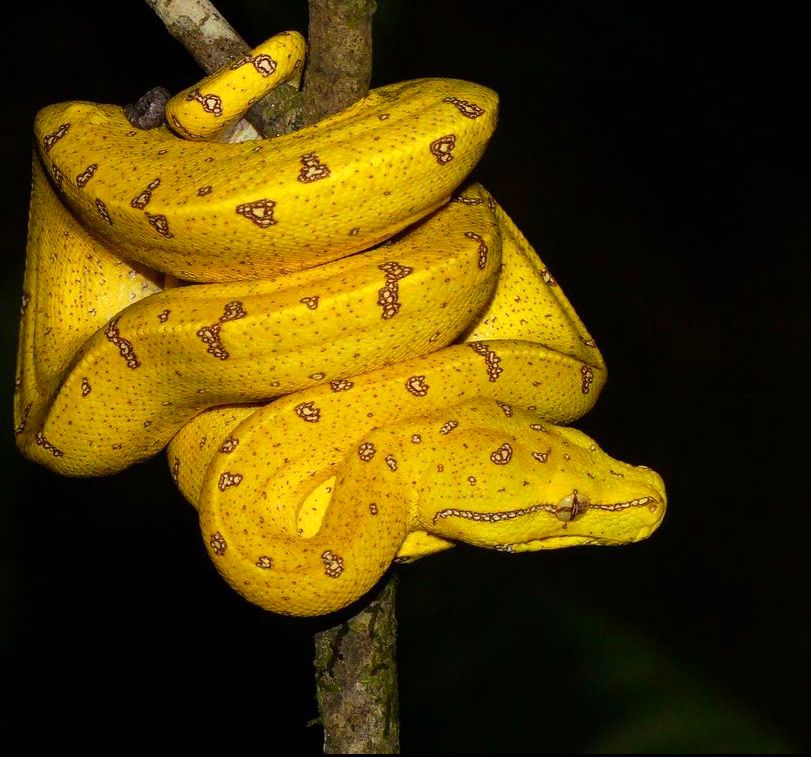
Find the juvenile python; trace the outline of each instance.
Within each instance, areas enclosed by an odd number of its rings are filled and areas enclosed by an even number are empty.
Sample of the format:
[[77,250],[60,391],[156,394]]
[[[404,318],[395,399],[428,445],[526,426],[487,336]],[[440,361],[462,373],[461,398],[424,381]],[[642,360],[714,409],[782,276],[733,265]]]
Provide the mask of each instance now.
[[[381,87],[345,111],[294,133],[263,142],[221,143],[245,111],[273,85],[299,76],[304,40],[293,32],[278,35],[232,65],[176,96],[166,106],[168,128],[134,130],[118,106],[73,102],[46,107],[36,116],[33,181],[15,396],[16,443],[27,457],[67,476],[112,474],[167,447],[172,478],[198,511],[205,543],[218,570],[239,593],[265,609],[293,615],[317,615],[342,608],[369,590],[395,559],[406,561],[452,546],[457,540],[512,552],[585,544],[621,544],[645,538],[659,525],[667,505],[662,479],[651,470],[613,460],[585,435],[565,425],[590,410],[606,379],[601,354],[549,271],[495,200],[478,184],[456,191],[482,154],[497,122],[497,95],[481,86],[458,80],[426,79]],[[163,273],[193,283],[162,290]]]

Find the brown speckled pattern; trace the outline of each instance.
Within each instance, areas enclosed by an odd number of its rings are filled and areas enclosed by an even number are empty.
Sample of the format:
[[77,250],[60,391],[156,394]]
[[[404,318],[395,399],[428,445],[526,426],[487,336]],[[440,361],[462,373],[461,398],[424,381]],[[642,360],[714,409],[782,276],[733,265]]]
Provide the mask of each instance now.
[[[118,107],[73,102],[44,108],[36,118],[33,192],[15,400],[15,437],[26,456],[68,475],[104,475],[149,457],[168,444],[171,476],[198,510],[205,543],[222,576],[246,598],[270,610],[303,616],[342,608],[370,589],[394,559],[405,561],[447,548],[459,540],[509,553],[583,543],[619,543],[643,538],[655,528],[664,513],[664,491],[657,474],[613,460],[577,431],[555,424],[574,420],[592,407],[606,378],[602,357],[551,274],[493,199],[477,185],[451,196],[477,162],[495,127],[498,98],[487,88],[456,80],[428,79],[385,86],[342,113],[263,145],[216,142],[265,88],[300,73],[304,40],[292,33],[279,35],[223,71],[178,94],[167,109],[169,129],[132,130]],[[163,272],[174,282],[161,292]]]

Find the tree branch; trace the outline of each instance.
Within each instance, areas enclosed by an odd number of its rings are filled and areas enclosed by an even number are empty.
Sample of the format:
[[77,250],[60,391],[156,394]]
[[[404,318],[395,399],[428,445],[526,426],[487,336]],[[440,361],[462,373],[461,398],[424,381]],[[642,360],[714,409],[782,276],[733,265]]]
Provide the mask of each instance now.
[[[396,662],[395,580],[389,578],[374,598],[354,616],[336,626],[315,634],[316,695],[325,735],[323,752],[341,754],[395,754],[399,752],[399,708]],[[372,70],[372,17],[376,7],[375,0],[309,0],[309,55],[303,96],[294,87],[283,85],[261,101],[249,113],[249,120],[266,136],[280,135],[317,121],[327,115],[342,110],[367,94]],[[244,55],[250,48],[207,0],[145,0],[175,36],[208,73]],[[259,116],[255,112],[259,106],[265,108]]]
[[305,77],[304,110],[304,124],[311,124],[332,113],[342,110],[367,94],[372,73],[372,17],[376,7],[376,0],[309,0],[310,15],[309,28],[309,57]]
[[[211,73],[240,58],[250,51],[251,47],[221,15],[209,0],[146,0],[147,4],[163,22],[171,35],[180,42],[207,73]],[[293,84],[282,84],[253,106],[245,118],[257,133],[253,134],[243,125],[239,127],[240,139],[280,135],[299,127],[303,97]]]
[[[396,648],[395,581],[389,577],[376,597],[355,615],[339,625],[315,634],[316,693],[325,734],[324,752],[328,754],[399,754],[399,706],[396,663]],[[372,72],[372,17],[376,7],[375,0],[309,0],[309,57],[305,75],[303,125],[308,125],[349,106],[367,94]]]
[[324,733],[324,754],[399,754],[399,706],[396,661],[397,626],[395,612],[396,579],[392,577],[384,582],[377,596],[350,619],[315,635],[316,692]]

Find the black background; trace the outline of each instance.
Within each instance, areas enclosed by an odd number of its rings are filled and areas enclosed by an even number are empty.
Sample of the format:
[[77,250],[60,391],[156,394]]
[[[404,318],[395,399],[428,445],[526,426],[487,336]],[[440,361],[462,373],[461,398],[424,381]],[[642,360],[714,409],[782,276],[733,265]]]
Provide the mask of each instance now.
[[[593,413],[577,424],[615,457],[656,468],[668,484],[669,510],[661,529],[648,542],[620,549],[577,549],[517,556],[459,548],[399,571],[400,673],[403,750],[440,752],[623,751],[799,751],[811,747],[808,715],[809,603],[807,456],[800,408],[807,385],[808,171],[809,146],[802,116],[809,68],[798,18],[738,5],[734,15],[709,17],[705,8],[658,4],[494,2],[488,10],[465,0],[381,0],[375,23],[375,84],[424,76],[462,77],[493,87],[501,96],[500,126],[475,176],[491,190],[537,248],[598,341],[609,366],[609,382]],[[30,172],[30,123],[38,107],[68,98],[127,103],[158,83],[178,92],[200,73],[142,1],[98,2],[36,2],[17,10],[6,30],[7,71],[3,79],[0,360],[8,400],[2,404],[2,636],[4,689],[13,702],[2,710],[4,740],[21,753],[270,753],[280,748],[317,754],[321,743],[313,696],[311,633],[325,621],[293,620],[265,614],[228,590],[207,560],[192,510],[174,490],[162,457],[107,480],[64,480],[21,459],[13,445],[11,402]],[[306,31],[305,0],[221,0],[217,6],[251,44],[287,27]]]

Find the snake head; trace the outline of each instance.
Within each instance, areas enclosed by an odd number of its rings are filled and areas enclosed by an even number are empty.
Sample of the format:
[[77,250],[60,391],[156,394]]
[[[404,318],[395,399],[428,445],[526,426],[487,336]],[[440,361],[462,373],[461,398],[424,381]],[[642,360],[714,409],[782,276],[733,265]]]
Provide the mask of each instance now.
[[664,483],[657,473],[645,467],[624,463],[603,452],[590,437],[572,428],[543,423],[534,413],[516,408],[509,419],[480,406],[466,419],[458,409],[459,426],[455,440],[457,455],[450,447],[444,457],[459,460],[460,475],[467,476],[468,485],[463,499],[453,503],[448,493],[433,487],[431,509],[423,507],[423,522],[436,536],[510,552],[531,551],[579,545],[620,545],[645,539],[660,525],[667,504]]
[[530,551],[580,545],[597,545],[616,546],[644,540],[656,530],[664,517],[667,499],[664,483],[660,475],[645,466],[628,464],[611,457],[596,445],[591,438],[573,428],[549,426],[547,431],[552,449],[558,453],[559,465],[545,498],[553,507],[546,511],[554,517],[538,537],[512,545],[511,552]]

